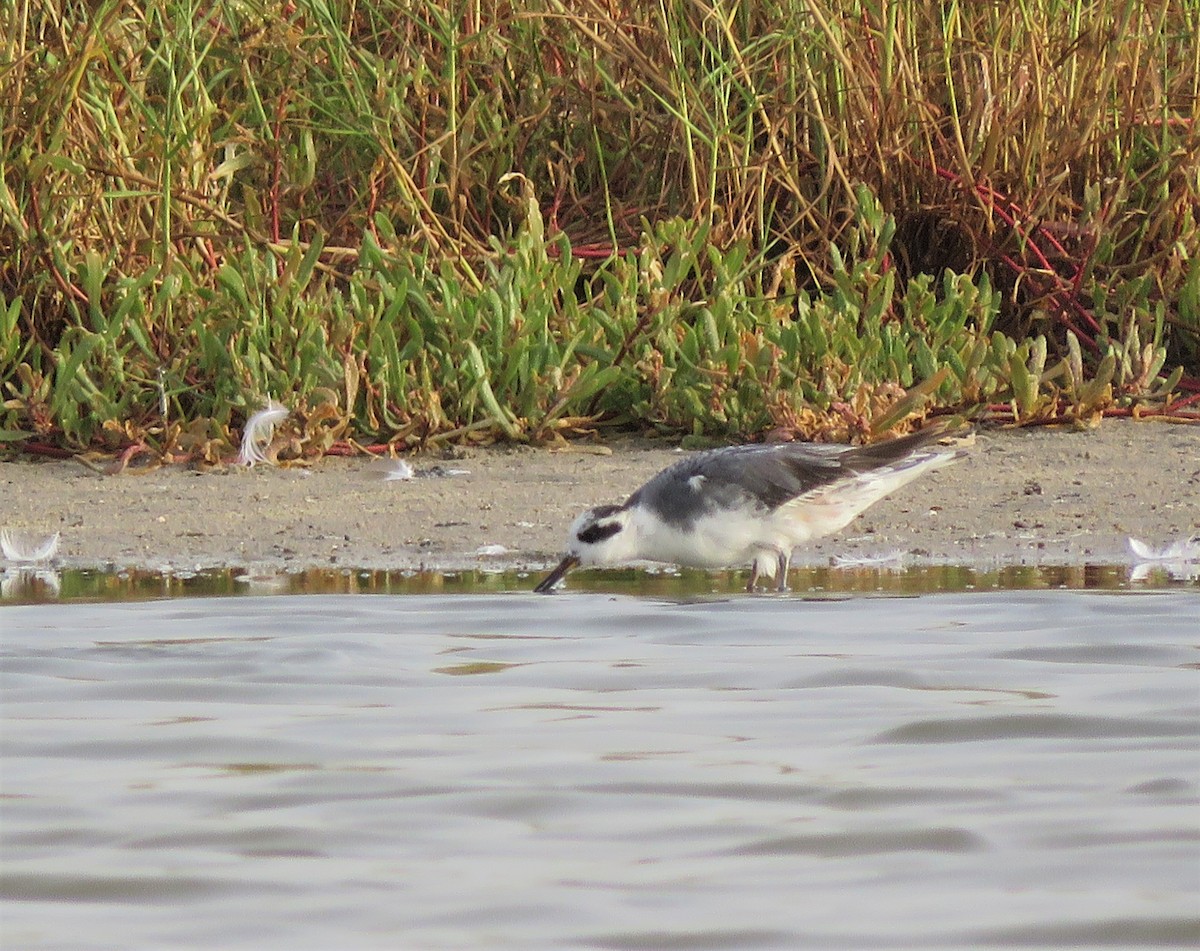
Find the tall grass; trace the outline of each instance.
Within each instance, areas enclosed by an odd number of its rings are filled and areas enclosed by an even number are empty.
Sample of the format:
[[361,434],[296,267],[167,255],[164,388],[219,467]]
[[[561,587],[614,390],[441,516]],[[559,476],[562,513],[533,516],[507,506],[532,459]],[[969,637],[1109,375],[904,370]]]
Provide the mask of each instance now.
[[822,438],[862,435],[922,406],[985,407],[1020,421],[1071,418],[1085,424],[1104,411],[1192,414],[1200,384],[1200,61],[1198,0],[976,3],[911,0],[628,4],[610,0],[491,2],[160,0],[148,4],[17,1],[0,9],[0,217],[0,438],[81,448],[146,446],[167,455],[220,457],[245,414],[270,394],[297,409],[297,451],[323,451],[339,440],[552,439],[609,422],[726,438],[780,428]]

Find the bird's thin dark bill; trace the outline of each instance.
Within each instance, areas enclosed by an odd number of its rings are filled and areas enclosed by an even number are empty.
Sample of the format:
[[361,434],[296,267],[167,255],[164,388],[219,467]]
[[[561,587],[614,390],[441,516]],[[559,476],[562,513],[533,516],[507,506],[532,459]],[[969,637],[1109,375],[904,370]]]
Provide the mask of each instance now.
[[534,589],[535,593],[547,593],[574,567],[579,563],[579,558],[573,555],[567,555]]

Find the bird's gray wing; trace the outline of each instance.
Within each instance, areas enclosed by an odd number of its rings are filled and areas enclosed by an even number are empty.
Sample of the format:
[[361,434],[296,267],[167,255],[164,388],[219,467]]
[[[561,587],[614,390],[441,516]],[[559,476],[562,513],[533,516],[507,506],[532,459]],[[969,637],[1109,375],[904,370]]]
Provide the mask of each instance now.
[[749,445],[710,451],[684,459],[657,475],[631,496],[624,505],[643,504],[649,506],[662,518],[686,530],[698,518],[720,510],[741,509],[769,511],[833,481],[846,474],[841,458],[846,452],[846,446],[791,444]]

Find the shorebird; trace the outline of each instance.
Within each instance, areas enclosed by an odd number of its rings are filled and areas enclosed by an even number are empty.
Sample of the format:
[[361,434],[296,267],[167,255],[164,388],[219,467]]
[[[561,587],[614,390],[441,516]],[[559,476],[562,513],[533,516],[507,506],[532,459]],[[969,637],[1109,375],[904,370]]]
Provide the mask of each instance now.
[[631,494],[622,505],[602,505],[583,512],[570,527],[565,557],[533,590],[548,593],[574,566],[609,566],[640,560],[711,569],[752,564],[747,591],[753,591],[761,577],[776,578],[778,591],[787,591],[787,572],[794,547],[839,530],[869,506],[924,473],[948,465],[966,453],[934,443],[948,434],[946,426],[930,426],[914,434],[867,446],[789,443],[741,445],[697,453],[663,470]]

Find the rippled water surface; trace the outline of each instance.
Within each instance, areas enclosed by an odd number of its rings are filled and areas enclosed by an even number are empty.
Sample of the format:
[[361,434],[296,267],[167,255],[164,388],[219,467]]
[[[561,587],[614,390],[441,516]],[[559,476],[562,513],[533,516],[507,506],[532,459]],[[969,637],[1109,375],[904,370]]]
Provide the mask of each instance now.
[[3,947],[18,949],[323,949],[1193,947],[1200,936],[1200,593],[1181,590],[1139,593],[1011,591],[828,600],[745,596],[683,603],[618,595],[285,596],[0,607],[3,657]]

